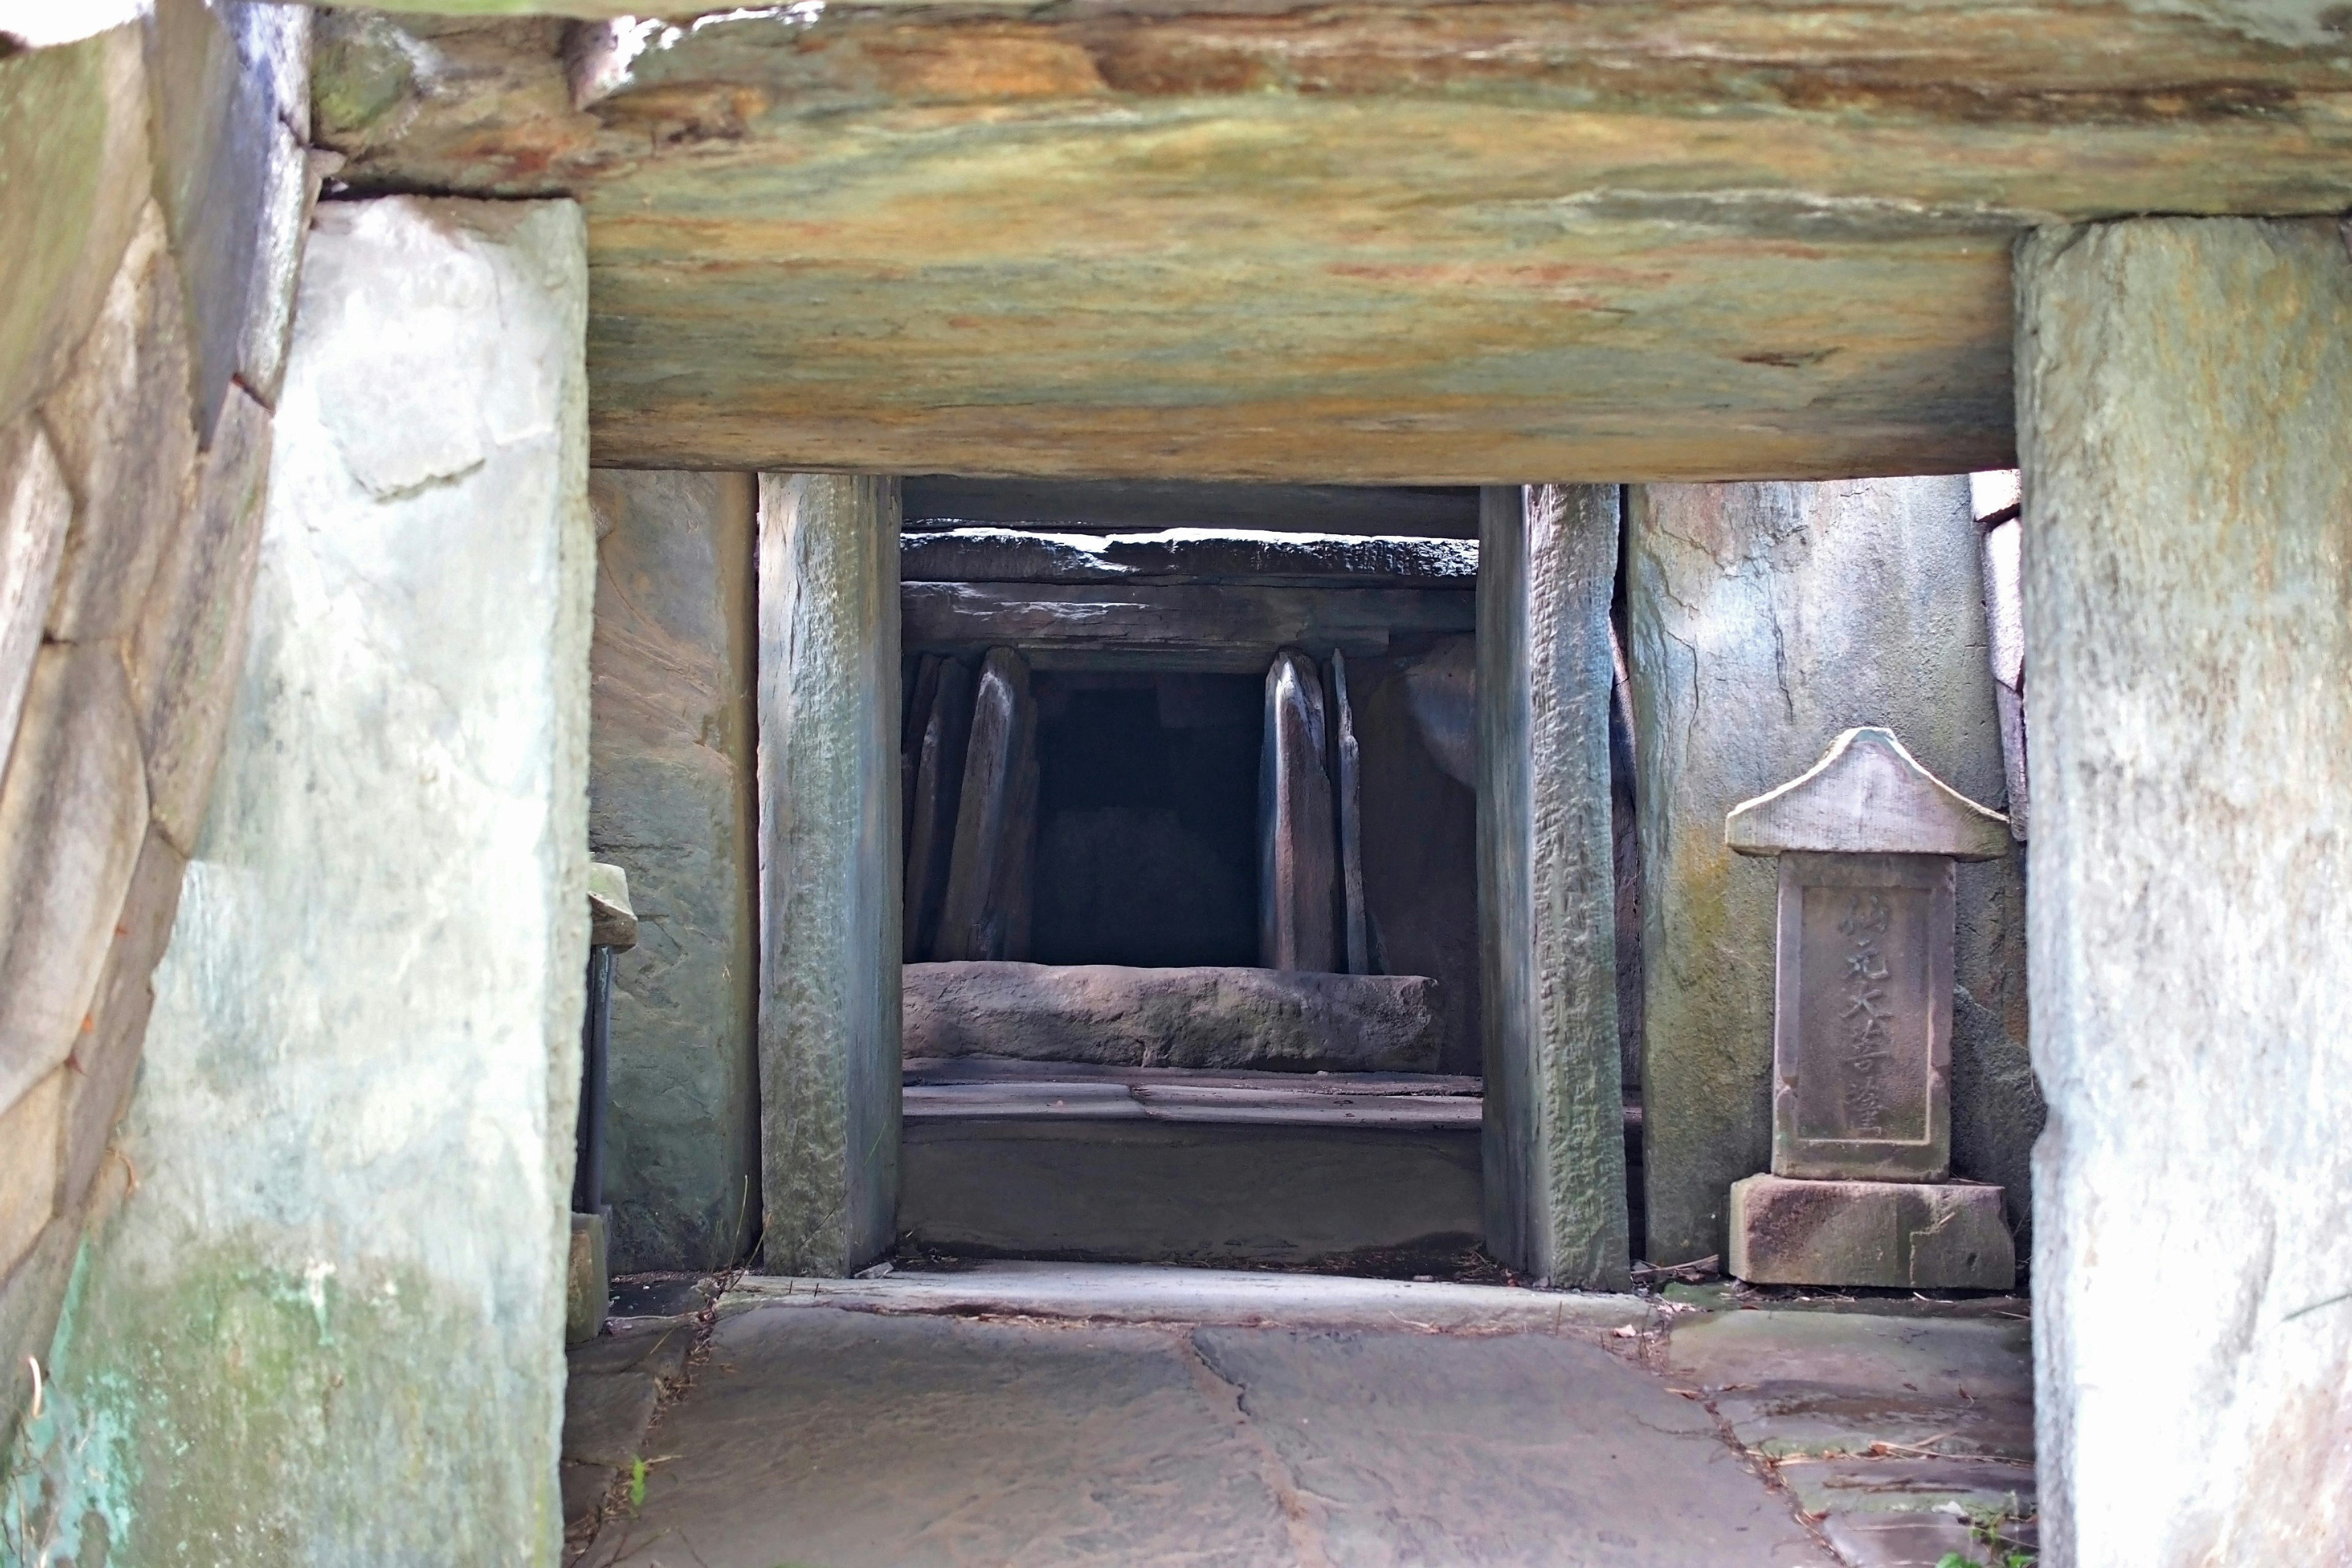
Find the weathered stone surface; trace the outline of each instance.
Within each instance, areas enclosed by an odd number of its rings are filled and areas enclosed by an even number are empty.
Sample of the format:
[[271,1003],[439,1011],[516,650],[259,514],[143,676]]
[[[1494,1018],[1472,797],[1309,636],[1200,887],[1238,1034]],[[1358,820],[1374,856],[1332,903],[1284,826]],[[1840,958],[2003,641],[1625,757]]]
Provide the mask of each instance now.
[[168,942],[179,900],[186,858],[151,823],[140,851],[89,1014],[89,1026],[77,1037],[71,1055],[61,1213],[78,1212],[101,1166],[135,1079],[153,996],[150,978]]
[[639,934],[639,924],[631,901],[625,868],[609,862],[591,861],[587,881],[591,946],[605,946],[623,951],[635,946]]
[[2351,577],[2352,263],[2334,219],[2276,223],[2152,219],[2038,234],[2018,253],[2020,402],[2035,800],[2031,866],[2035,1064],[2050,1096],[2050,1127],[2036,1150],[2035,1320],[2045,1563],[2062,1568],[2128,1562],[2221,1568],[2352,1559],[2352,1037],[2344,1029],[2342,976],[2352,972],[2352,685]]
[[1312,662],[1294,650],[1277,654],[1265,677],[1265,715],[1259,781],[1258,863],[1259,963],[1271,970],[1330,972],[1340,969],[1342,957],[1337,927],[1338,848],[1332,782],[1327,770],[1327,721],[1321,680]]
[[1728,1273],[1748,1282],[1926,1289],[2007,1289],[2015,1283],[2015,1256],[1998,1187],[1972,1184],[1794,1179],[1759,1173],[1733,1184],[1730,1194]]
[[981,667],[956,814],[954,839],[933,953],[940,960],[1024,960],[1030,950],[1039,779],[1035,748],[1036,711],[1026,661],[1011,649],[991,648]]
[[143,23],[154,134],[155,184],[184,291],[196,428],[210,430],[235,376],[266,404],[276,397],[309,192],[301,132],[307,121],[310,16],[304,7],[247,4],[216,8],[202,0],[156,0]]
[[1892,731],[1866,726],[1842,732],[1816,765],[1787,784],[1734,807],[1726,819],[1726,845],[1743,854],[1917,855],[1971,860],[2004,858],[2011,846],[2007,823],[1999,814],[1965,798],[1916,763]]
[[[1445,1072],[1476,1074],[1481,1068],[1476,823],[1473,767],[1475,639],[1465,637],[1442,640],[1435,651],[1405,659],[1349,660],[1350,685],[1361,750],[1364,872],[1368,941],[1374,967],[1388,973],[1428,974],[1440,984],[1438,1003],[1445,1019],[1441,1064]],[[1432,742],[1422,698],[1432,685],[1445,692],[1444,737],[1450,747],[1458,724],[1460,774]],[[1444,678],[1426,679],[1433,665]]]
[[[1870,724],[1894,730],[1925,766],[1970,800],[2000,802],[2002,757],[1986,661],[1978,539],[1964,477],[1823,484],[1636,488],[1630,493],[1627,631],[1644,884],[1644,1118],[1647,1250],[1656,1261],[1683,1261],[1725,1251],[1725,1204],[1731,1183],[1769,1166],[1775,873],[1724,844],[1725,814],[1811,767],[1843,730]],[[2011,1223],[2022,1229],[2030,1212],[2027,1157],[2041,1115],[2027,1053],[2021,875],[2011,858],[1956,870],[1952,1169],[2005,1188]]]
[[58,1188],[68,1068],[60,1065],[0,1111],[0,1275],[5,1275],[34,1245],[55,1211]]
[[2131,212],[2335,212],[2352,196],[2347,83],[2319,0],[2133,5],[1676,3],[1657,5],[1370,5],[1336,13],[1146,5],[910,14],[898,4],[782,16],[757,8],[701,26],[571,49],[552,22],[411,21],[429,47],[388,39],[342,69],[374,90],[322,86],[321,141],[350,154],[359,185],[579,194],[591,209],[600,286],[593,345],[602,461],[869,470],[1373,480],[1797,477],[1970,469],[2006,462],[2011,420],[2007,242],[2031,223]]
[[929,474],[906,479],[907,529],[942,529],[969,523],[1118,532],[1147,530],[1228,530],[1475,541],[1478,532],[1475,487],[1375,487],[1332,484],[1253,484],[1176,479],[1045,480]]
[[1035,1059],[1187,1068],[1287,1068],[1296,1070],[1432,1072],[1438,1068],[1442,1032],[1435,983],[1419,975],[1361,975],[1242,968],[944,963],[908,964],[904,974],[904,1052],[910,1058],[982,1055]]
[[[165,1561],[187,1540],[225,1542],[243,1563],[288,1565],[363,1557],[512,1562],[555,1557],[566,1220],[585,946],[587,679],[593,544],[584,499],[584,232],[570,205],[400,200],[336,205],[313,229],[276,434],[251,638],[218,782],[164,963],[121,1146],[138,1185],[92,1238],[69,1336],[50,1347],[59,1419],[30,1454],[60,1518],[106,1531],[110,1562]],[[429,483],[381,486],[393,454],[423,452]],[[430,421],[385,422],[393,398],[425,398]]]
[[1443,1129],[1169,1122],[1150,1119],[1073,1121],[1045,1117],[908,1120],[899,1227],[921,1246],[983,1255],[1135,1261],[1305,1263],[1375,1250],[1412,1249],[1436,1260],[1456,1256],[1475,1243],[1479,1215],[1479,1136],[1475,1126]]
[[147,100],[139,28],[125,26],[74,45],[21,52],[0,60],[0,164],[9,174],[0,184],[0,273],[9,283],[0,294],[0,425],[13,423],[62,379],[100,310],[150,192]]
[[1375,973],[1370,963],[1362,862],[1361,750],[1355,725],[1344,654],[1335,650],[1326,668],[1333,731],[1331,753],[1338,848],[1340,921],[1337,943],[1347,973],[1359,975]]
[[637,942],[614,960],[609,1044],[606,1199],[613,1205],[612,1256],[620,1271],[728,1268],[740,1258],[758,1228],[756,1039],[757,933],[754,481],[748,476],[593,470],[588,492],[600,533],[597,617],[592,661],[591,851],[626,871]]
[[1219,528],[1208,518],[1202,526],[1148,533],[1094,535],[973,527],[901,535],[901,575],[904,582],[1130,583],[1210,584],[1240,581],[1265,586],[1343,585],[1363,588],[1473,588],[1477,561],[1475,541],[1280,532]]
[[[1257,1564],[1431,1563],[1491,1568],[1637,1563],[1646,1568],[1826,1568],[1834,1562],[1720,1436],[1707,1411],[1609,1351],[1576,1335],[1579,1299],[1520,1291],[1327,1279],[1034,1266],[860,1283],[881,1311],[730,1299],[712,1337],[714,1359],[737,1372],[702,1379],[663,1419],[660,1451],[680,1457],[652,1470],[643,1513],[614,1523],[585,1562],[609,1565],[659,1531],[714,1564],[799,1562],[883,1568],[937,1560],[943,1537],[970,1560],[1066,1568],[1092,1560]],[[1493,1333],[1512,1302],[1566,1317],[1571,1332]],[[746,1440],[748,1432],[782,1429],[797,1435],[790,1446]],[[925,1309],[952,1289],[971,1315]],[[1220,1317],[1248,1326],[1165,1330]]]
[[1948,1173],[1950,1132],[1949,1073],[1953,993],[1954,867],[1941,856],[1789,853],[1780,857],[1775,967],[1772,1173],[1783,1176],[1934,1183]]
[[1508,1264],[1564,1287],[1622,1288],[1630,1263],[1615,979],[1608,709],[1613,669],[1608,622],[1621,518],[1615,487],[1534,486],[1487,490],[1481,545],[1476,687],[1479,920],[1486,1116],[1486,1243]]
[[44,622],[73,510],[73,498],[54,449],[36,417],[27,416],[0,433],[0,766],[5,766],[5,746],[14,736],[36,656],[41,645]]
[[[609,1303],[609,1262],[607,1232],[604,1215],[571,1213],[565,1275],[564,1337],[567,1347],[593,1341],[602,1330]],[[566,1424],[569,1436],[571,1396],[568,1382]]]
[[932,582],[908,584],[901,592],[903,635],[907,646],[969,653],[1003,645],[1038,660],[1056,656],[1098,665],[1104,654],[1121,655],[1156,668],[1194,670],[1254,670],[1282,647],[1295,645],[1320,651],[1336,647],[1359,656],[1384,653],[1392,638],[1470,631],[1474,595],[1455,589],[1272,587],[1255,584],[1133,584],[1112,591],[1083,584]]
[[898,1195],[900,986],[898,566],[898,500],[894,481],[805,474],[761,476],[758,533],[760,982],[758,1008],[761,1161],[765,1226],[761,1259],[770,1272],[845,1275],[889,1246]]
[[65,1058],[81,1036],[148,822],[147,796],[128,683],[114,645],[45,646],[37,660],[21,721],[0,788],[0,1105],[7,1105]]
[[185,523],[168,539],[128,647],[130,671],[142,721],[151,805],[154,818],[183,853],[194,847],[236,690],[236,674],[246,643],[249,594],[260,541],[270,441],[269,413],[239,387],[229,386],[199,470],[194,504]]
[[61,641],[91,641],[123,636],[133,629],[160,562],[194,500],[197,440],[190,413],[188,343],[179,280],[161,211],[152,205],[143,210],[98,321],[74,358],[72,372],[43,405],[42,418],[79,500],[47,620],[48,636]]
[[910,963],[929,956],[933,950],[948,888],[962,784],[974,711],[975,684],[971,668],[957,658],[932,658],[929,665],[930,678],[916,735],[911,738],[905,761],[911,763],[911,784],[907,806],[908,836],[905,844],[904,954]]

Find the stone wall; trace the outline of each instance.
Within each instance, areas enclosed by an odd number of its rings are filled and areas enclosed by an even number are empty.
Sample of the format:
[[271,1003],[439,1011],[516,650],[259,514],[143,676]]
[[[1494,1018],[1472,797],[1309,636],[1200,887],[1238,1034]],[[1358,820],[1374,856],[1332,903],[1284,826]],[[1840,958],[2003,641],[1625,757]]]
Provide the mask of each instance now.
[[568,1206],[587,934],[585,802],[593,539],[585,502],[585,230],[572,205],[389,200],[323,206],[310,238],[271,464],[251,621],[215,798],[194,843],[117,1164],[137,1183],[90,1235],[53,1346],[46,1411],[28,1426],[28,1528],[60,1556],[126,1565],[186,1561],[190,1542],[236,1563],[551,1561],[561,1531],[556,1481]]
[[14,1430],[32,1400],[31,1357],[46,1364],[59,1306],[84,1231],[136,1181],[131,1159],[109,1156],[115,1126],[139,1071],[154,967],[173,921],[185,859],[195,848],[246,641],[247,604],[307,201],[309,13],[299,7],[163,0],[143,22],[0,59],[0,1437]]
[[[1776,886],[1773,862],[1736,857],[1723,842],[1727,810],[1811,767],[1842,729],[1874,723],[1892,728],[1920,762],[1969,797],[1999,808],[2006,795],[2003,762],[1988,661],[1979,551],[1966,476],[1833,483],[1633,487],[1628,521],[1628,632],[1643,879],[1645,1220],[1649,1257],[1668,1263],[1723,1254],[1729,1184],[1769,1168]],[[1953,1057],[1953,1171],[2004,1185],[2011,1221],[2022,1234],[2029,1216],[2029,1153],[2042,1116],[2026,1051],[2022,849],[2005,861],[1958,867]]]
[[639,923],[638,945],[617,955],[613,981],[606,1200],[614,1210],[611,1253],[614,1271],[724,1268],[739,1259],[759,1230],[755,1010],[757,905],[753,772],[756,595],[752,573],[755,488],[750,476],[595,470],[589,491],[598,533],[598,584],[593,651],[589,837],[594,857],[624,867]]
[[2035,1152],[2037,1227],[2034,1321],[2043,1561],[2055,1568],[2249,1568],[2352,1561],[2352,1051],[2342,1013],[2352,946],[2352,264],[2336,219],[2294,222],[2154,219],[2036,233],[2018,250],[2020,412],[2034,809],[2031,865],[2036,1065],[2050,1093],[2050,1127]]

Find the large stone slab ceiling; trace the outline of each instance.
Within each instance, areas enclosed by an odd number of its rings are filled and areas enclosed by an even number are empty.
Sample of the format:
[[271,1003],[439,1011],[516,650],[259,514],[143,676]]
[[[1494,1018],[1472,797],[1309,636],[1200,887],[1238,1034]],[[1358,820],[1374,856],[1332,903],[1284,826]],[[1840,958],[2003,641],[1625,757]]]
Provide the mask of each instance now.
[[1596,479],[1839,476],[2005,466],[2011,447],[2008,244],[2032,224],[2136,212],[2329,213],[2352,204],[2352,79],[2346,41],[2306,5],[1876,3],[1787,5],[1684,0],[1661,5],[1378,5],[1265,15],[1122,5],[1044,15],[875,6],[744,11],[688,29],[566,37],[561,22],[332,16],[320,83],[320,134],[355,188],[576,195],[590,209],[596,286],[591,355],[601,462],[986,474],[1474,482],[1531,473]]
[[758,788],[761,927],[758,1016],[764,1268],[772,1272],[837,1275],[860,1266],[889,1246],[897,1194],[900,1061],[899,666],[897,606],[898,499],[895,481],[802,474],[761,476],[758,531]]
[[[1999,805],[2006,779],[1987,659],[1978,539],[1966,476],[1830,484],[1633,487],[1628,515],[1628,639],[1642,849],[1645,1042],[1643,1068],[1647,1248],[1654,1261],[1675,1262],[1724,1254],[1729,1185],[1770,1165],[1776,875],[1771,862],[1736,856],[1724,841],[1727,812],[1808,770],[1845,728],[1886,725],[1927,768],[1970,799]],[[2027,1058],[2021,851],[2006,859],[1957,868],[1952,1129],[1953,1170],[2007,1187],[2011,1221],[2028,1220],[2027,1155],[2042,1115]]]
[[1491,487],[1484,495],[1476,679],[1478,907],[1486,1091],[1485,1200],[1487,1247],[1516,1268],[1563,1286],[1624,1289],[1630,1265],[1616,982],[1608,710],[1613,673],[1608,618],[1619,535],[1620,491],[1616,486]]
[[2019,337],[2034,822],[2030,860],[2036,1068],[2050,1096],[2050,1127],[2037,1149],[2034,1318],[2044,1561],[2055,1568],[2116,1563],[2226,1568],[2352,1558],[2352,1054],[2342,1019],[2345,974],[2352,973],[2352,259],[2333,219],[2292,223],[2151,220],[2042,233],[2020,251]]

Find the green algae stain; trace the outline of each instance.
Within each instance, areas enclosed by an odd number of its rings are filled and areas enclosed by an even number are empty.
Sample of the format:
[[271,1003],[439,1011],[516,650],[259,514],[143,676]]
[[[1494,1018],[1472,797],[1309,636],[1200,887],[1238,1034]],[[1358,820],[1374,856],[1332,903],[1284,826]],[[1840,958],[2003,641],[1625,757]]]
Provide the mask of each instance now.
[[555,1540],[554,1449],[562,1377],[560,1352],[522,1356],[485,1311],[488,1293],[456,1293],[409,1266],[262,1265],[260,1247],[221,1245],[179,1251],[163,1279],[122,1279],[85,1246],[53,1347],[50,1389],[40,1419],[26,1424],[11,1457],[0,1521],[0,1563],[51,1565],[236,1564],[239,1568],[340,1563],[529,1562],[547,1556]]

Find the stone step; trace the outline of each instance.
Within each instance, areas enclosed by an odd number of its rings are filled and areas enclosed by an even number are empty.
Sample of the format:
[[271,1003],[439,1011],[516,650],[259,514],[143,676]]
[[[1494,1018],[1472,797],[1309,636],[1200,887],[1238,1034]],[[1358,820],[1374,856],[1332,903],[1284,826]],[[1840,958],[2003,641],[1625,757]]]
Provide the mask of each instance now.
[[898,1230],[914,1246],[959,1253],[1104,1261],[1295,1264],[1426,1258],[1434,1269],[1475,1245],[1481,1228],[1481,1100],[1477,1079],[1422,1074],[1213,1072],[967,1058],[908,1064]]

